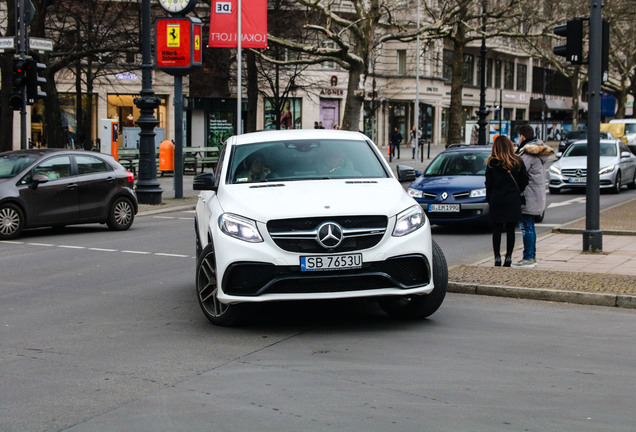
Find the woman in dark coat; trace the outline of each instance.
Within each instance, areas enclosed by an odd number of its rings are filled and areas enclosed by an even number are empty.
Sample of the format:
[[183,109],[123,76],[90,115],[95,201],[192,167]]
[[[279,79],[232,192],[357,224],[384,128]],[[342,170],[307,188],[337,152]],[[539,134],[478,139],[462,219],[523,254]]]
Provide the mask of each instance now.
[[487,159],[486,178],[486,193],[489,204],[489,212],[493,225],[493,234],[492,241],[496,267],[502,265],[500,253],[501,237],[502,231],[506,231],[506,254],[503,266],[510,268],[515,240],[515,228],[521,218],[521,195],[528,183],[528,175],[524,164],[519,156],[515,155],[513,143],[508,137],[501,135],[494,140],[491,156]]

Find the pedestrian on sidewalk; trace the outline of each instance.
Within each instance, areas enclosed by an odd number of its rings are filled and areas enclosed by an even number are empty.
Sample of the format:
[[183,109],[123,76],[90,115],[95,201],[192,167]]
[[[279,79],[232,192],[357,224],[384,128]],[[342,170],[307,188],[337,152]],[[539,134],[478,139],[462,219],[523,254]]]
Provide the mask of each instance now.
[[412,150],[412,159],[415,159],[416,151],[419,139],[421,136],[421,131],[418,131],[415,125],[414,125],[410,133],[409,138],[408,144],[411,146]]
[[395,156],[395,151],[397,148],[397,159],[401,158],[400,157],[400,147],[399,147],[403,139],[403,137],[397,126],[395,128],[394,126],[394,131],[391,135],[390,141],[391,153],[392,156]]
[[520,143],[517,153],[523,161],[528,173],[529,182],[524,192],[525,202],[521,209],[522,214],[519,224],[523,241],[523,256],[521,260],[513,264],[513,267],[536,267],[536,241],[535,218],[540,217],[544,214],[546,203],[546,193],[545,189],[546,175],[545,165],[550,157],[554,152],[552,148],[535,137],[533,128],[526,124],[520,127],[519,134]]
[[493,142],[491,155],[486,162],[486,195],[489,206],[489,212],[493,225],[492,243],[495,261],[495,266],[502,266],[500,251],[502,232],[506,232],[506,253],[503,266],[510,267],[515,243],[515,228],[521,218],[521,194],[528,183],[528,178],[524,163],[514,152],[514,145],[508,137],[501,135]]

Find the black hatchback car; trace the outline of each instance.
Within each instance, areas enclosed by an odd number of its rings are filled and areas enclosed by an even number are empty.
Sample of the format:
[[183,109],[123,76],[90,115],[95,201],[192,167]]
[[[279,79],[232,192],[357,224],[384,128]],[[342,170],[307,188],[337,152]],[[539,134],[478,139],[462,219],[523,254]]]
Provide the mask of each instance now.
[[86,151],[51,149],[31,149],[0,153],[0,240],[11,239],[19,236],[23,229],[49,226],[58,227],[75,224],[94,223],[106,223],[111,230],[126,230],[131,226],[138,209],[137,199],[133,189],[134,176],[110,156]]

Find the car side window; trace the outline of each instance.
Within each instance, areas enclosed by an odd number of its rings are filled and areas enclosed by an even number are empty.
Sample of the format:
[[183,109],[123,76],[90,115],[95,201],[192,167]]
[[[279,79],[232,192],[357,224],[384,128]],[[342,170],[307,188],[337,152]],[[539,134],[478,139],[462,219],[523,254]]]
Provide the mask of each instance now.
[[50,180],[55,180],[71,176],[71,162],[69,156],[57,156],[48,159],[36,166],[33,170],[33,175],[40,174],[45,175]]
[[106,162],[99,158],[93,156],[85,155],[80,156],[75,156],[75,158],[79,175],[97,173],[110,171],[113,169]]

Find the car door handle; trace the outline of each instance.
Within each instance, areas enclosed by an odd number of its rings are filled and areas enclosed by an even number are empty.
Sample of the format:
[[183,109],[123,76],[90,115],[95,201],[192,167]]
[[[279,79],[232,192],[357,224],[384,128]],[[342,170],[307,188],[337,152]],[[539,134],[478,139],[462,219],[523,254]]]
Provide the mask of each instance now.
[[75,183],[70,183],[72,184],[67,185],[67,189],[71,189],[73,190],[77,188],[79,186]]
[[113,183],[115,181],[114,177],[109,177],[105,180],[109,183]]

